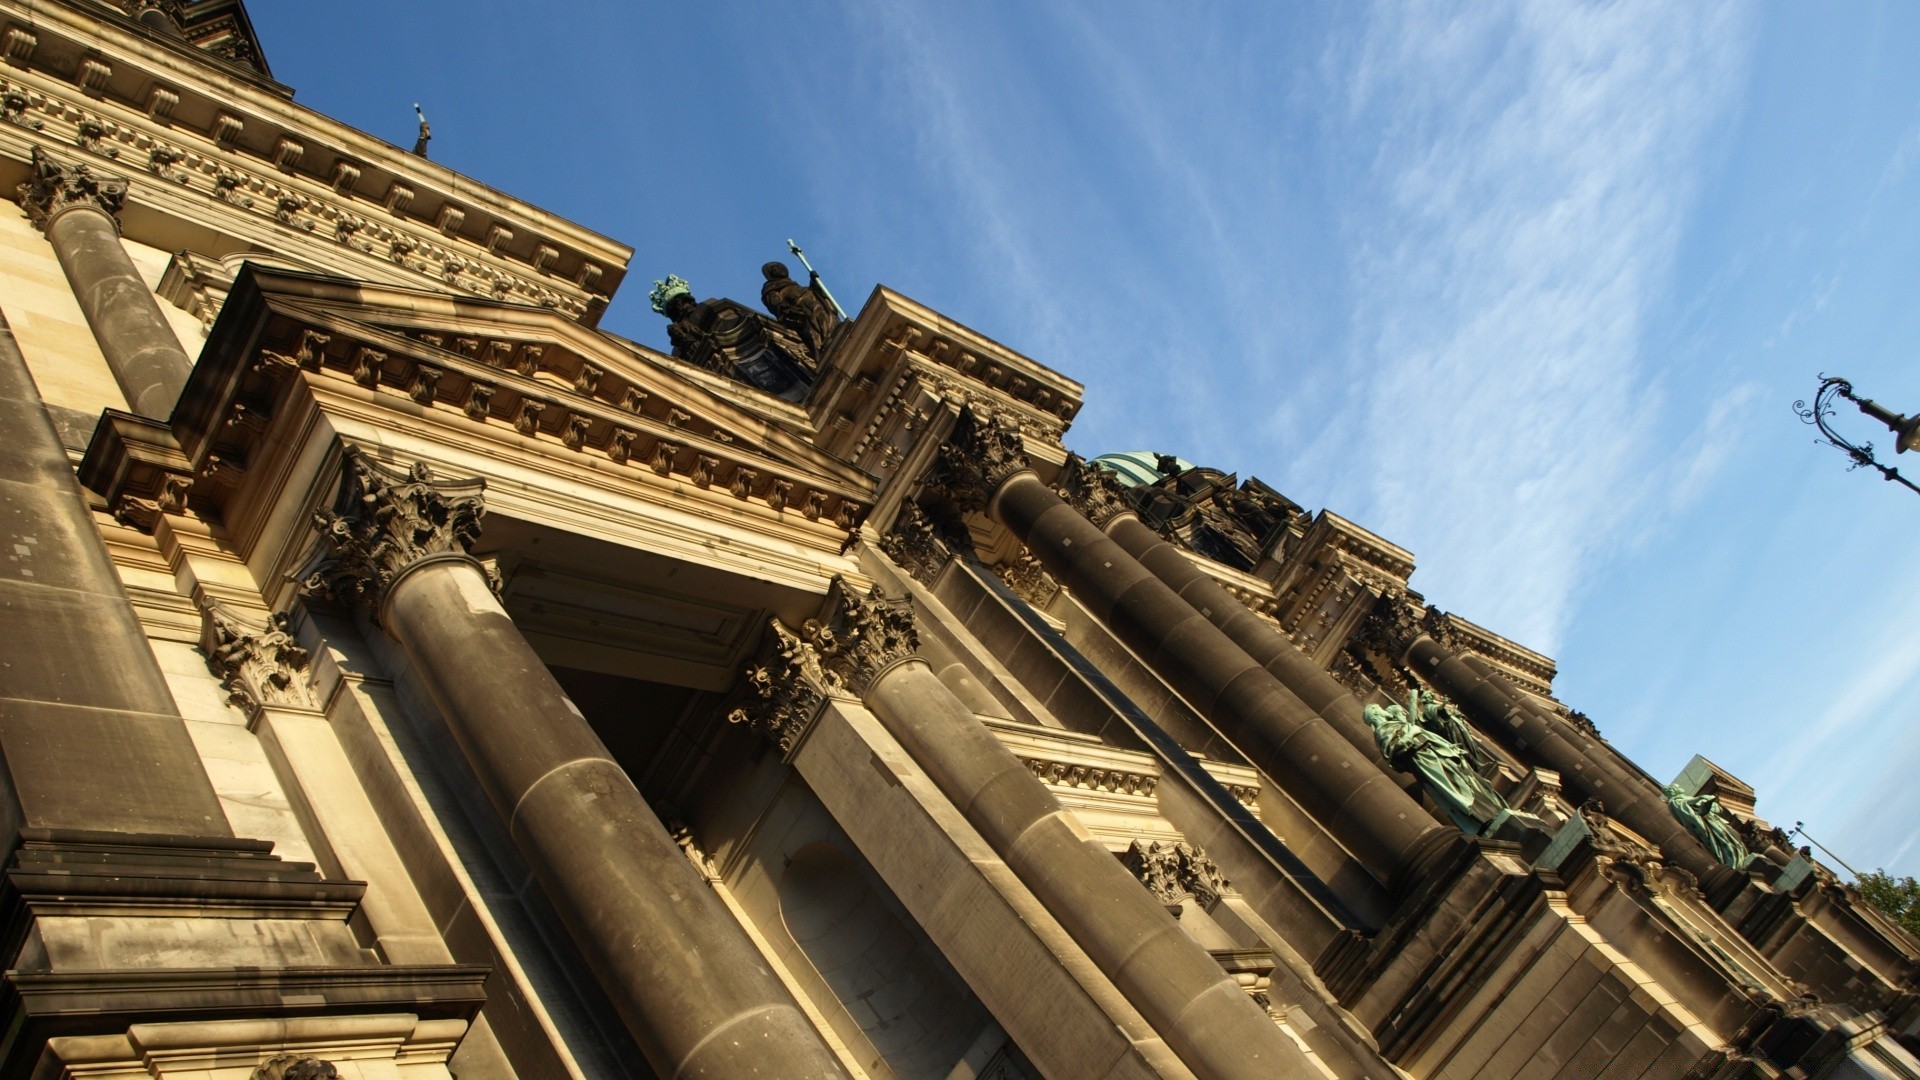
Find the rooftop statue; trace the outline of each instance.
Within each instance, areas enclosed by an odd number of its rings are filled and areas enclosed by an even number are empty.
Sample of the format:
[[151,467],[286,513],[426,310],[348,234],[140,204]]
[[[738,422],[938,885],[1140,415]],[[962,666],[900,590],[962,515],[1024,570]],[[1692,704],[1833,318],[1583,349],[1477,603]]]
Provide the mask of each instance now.
[[686,279],[672,275],[656,282],[649,296],[653,310],[669,319],[668,335],[673,355],[706,370],[735,378],[788,401],[802,401],[812,386],[811,361],[802,345],[781,324],[729,298],[696,300]]
[[[1469,753],[1448,738],[1432,732],[1410,718],[1408,708],[1397,704],[1384,706],[1368,704],[1362,714],[1373,731],[1381,754],[1394,768],[1417,774],[1427,792],[1442,806],[1461,830],[1475,836],[1490,832],[1507,818],[1519,816],[1475,770]],[[1411,702],[1416,713],[1421,709],[1417,690]]]
[[1671,813],[1691,833],[1705,845],[1720,862],[1737,870],[1744,870],[1755,858],[1739,835],[1731,815],[1713,794],[1691,795],[1676,783],[1665,787],[1665,794]]
[[822,357],[841,320],[814,289],[794,281],[785,263],[773,261],[763,264],[762,273],[766,280],[761,291],[763,305],[780,323],[796,335],[816,362]]

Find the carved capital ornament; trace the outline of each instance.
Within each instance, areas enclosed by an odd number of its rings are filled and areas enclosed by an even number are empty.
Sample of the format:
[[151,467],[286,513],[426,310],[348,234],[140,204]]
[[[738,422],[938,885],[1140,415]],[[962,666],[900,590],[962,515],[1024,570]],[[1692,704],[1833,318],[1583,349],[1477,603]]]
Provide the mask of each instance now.
[[939,450],[935,474],[930,480],[930,485],[941,489],[962,513],[983,510],[1002,484],[1015,475],[1031,467],[1017,424],[987,408],[970,404],[962,409],[947,442]]
[[202,648],[211,670],[222,678],[221,687],[227,691],[229,703],[251,714],[264,706],[313,707],[315,703],[305,675],[311,656],[294,639],[288,614],[275,612],[264,627],[257,627],[243,621],[214,600],[203,606]]
[[876,588],[863,596],[846,587],[844,580],[836,578],[824,616],[806,621],[797,631],[775,619],[771,620],[761,657],[747,666],[733,707],[725,714],[729,722],[743,724],[766,735],[785,754],[793,753],[831,695],[863,696],[874,680],[888,669],[916,653],[919,641],[910,601],[887,599]]
[[1134,840],[1122,859],[1123,863],[1162,904],[1172,905],[1187,899],[1197,900],[1203,908],[1211,909],[1229,887],[1229,882],[1201,848],[1181,842]]
[[466,555],[478,536],[484,512],[484,478],[439,482],[426,464],[416,462],[403,473],[375,461],[361,449],[350,445],[343,456],[343,485],[332,509],[316,511],[311,523],[320,540],[315,558],[302,575],[302,586],[308,593],[351,606],[364,605],[377,613],[393,583],[412,565],[432,555]]
[[1122,514],[1135,512],[1135,507],[1126,490],[1110,470],[1077,457],[1071,458],[1062,473],[1058,494],[1097,527],[1103,529],[1115,518]]
[[55,218],[67,210],[90,206],[113,218],[117,229],[119,213],[130,187],[130,181],[123,177],[98,174],[86,163],[70,164],[53,158],[37,145],[32,148],[32,179],[18,188],[20,204],[35,228],[44,232]]

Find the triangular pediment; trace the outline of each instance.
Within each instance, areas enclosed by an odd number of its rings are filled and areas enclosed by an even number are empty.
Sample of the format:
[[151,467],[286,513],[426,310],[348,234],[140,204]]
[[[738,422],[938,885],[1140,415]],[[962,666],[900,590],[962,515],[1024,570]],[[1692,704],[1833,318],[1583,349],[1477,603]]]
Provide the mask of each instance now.
[[874,478],[812,444],[806,410],[595,331],[549,310],[249,266],[242,272],[215,327],[173,424],[188,458],[215,456],[236,436],[228,416],[235,402],[260,401],[274,393],[266,382],[298,369],[324,378],[331,385],[391,410],[395,424],[416,423],[423,407],[445,424],[470,424],[518,431],[520,451],[556,458],[583,454],[630,469],[637,480],[659,478],[729,493],[736,499],[852,528],[872,505]]

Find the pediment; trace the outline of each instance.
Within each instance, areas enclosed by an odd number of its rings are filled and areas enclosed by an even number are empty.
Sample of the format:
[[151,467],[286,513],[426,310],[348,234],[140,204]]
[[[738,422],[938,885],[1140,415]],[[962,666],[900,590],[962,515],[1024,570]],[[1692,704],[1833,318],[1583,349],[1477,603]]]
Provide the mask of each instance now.
[[694,378],[675,362],[573,322],[552,311],[250,266],[238,278],[172,420],[172,427],[199,493],[210,464],[244,473],[249,440],[268,422],[284,381],[298,372],[317,390],[350,397],[365,415],[387,415],[396,427],[417,423],[424,408],[445,424],[491,425],[519,432],[515,452],[556,457],[591,455],[642,483],[653,477],[725,492],[741,500],[852,530],[872,507],[873,478],[811,444],[805,410],[744,387],[716,387],[717,377]]

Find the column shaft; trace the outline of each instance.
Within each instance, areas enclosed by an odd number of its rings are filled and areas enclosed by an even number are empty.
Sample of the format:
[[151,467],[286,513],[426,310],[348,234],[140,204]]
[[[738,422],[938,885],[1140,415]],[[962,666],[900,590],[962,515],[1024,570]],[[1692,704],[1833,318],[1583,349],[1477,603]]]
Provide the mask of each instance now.
[[1396,890],[1417,875],[1424,858],[1437,852],[1457,831],[1438,822],[1382,771],[1205,617],[1030,472],[1020,472],[1000,486],[989,503],[990,513],[1016,534],[1051,573],[1071,588],[1076,598],[1331,833],[1370,872]]
[[1581,747],[1563,721],[1531,702],[1505,680],[1483,670],[1428,636],[1421,636],[1408,650],[1407,663],[1432,681],[1437,688],[1483,719],[1483,729],[1521,754],[1561,773],[1562,781],[1569,792],[1601,799],[1609,815],[1656,845],[1676,863],[1695,875],[1711,898],[1733,887],[1741,875],[1719,862],[1670,812],[1662,794],[1650,790],[1646,779],[1607,759],[1607,755]]
[[387,596],[381,620],[406,653],[516,843],[657,1072],[670,1077],[838,1077],[846,1074],[745,934],[670,837],[624,770],[612,757],[493,596],[478,565],[461,555],[424,558],[399,574]]
[[0,315],[0,461],[0,542],[13,557],[0,564],[0,860],[12,850],[21,827],[212,837],[232,835],[141,625],[131,608],[11,330]]
[[1354,694],[1264,620],[1252,612],[1184,554],[1131,514],[1120,514],[1106,526],[1108,535],[1202,614],[1357,749],[1383,769],[1390,768],[1380,756],[1375,739],[1363,716],[1363,705]]
[[1133,876],[1071,817],[1032,772],[996,738],[922,660],[913,657],[882,673],[865,692],[867,704],[935,783],[1193,1071],[1202,1078],[1267,1077],[1309,1072],[1311,1064],[1208,953],[1192,940]]
[[92,205],[75,205],[61,211],[47,221],[46,234],[105,358],[133,412],[165,421],[170,415],[191,370],[191,361],[121,242],[116,220],[104,210]]

